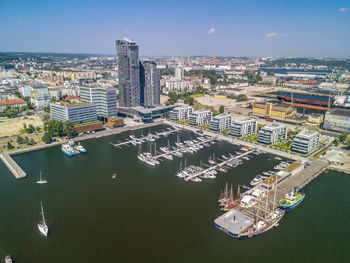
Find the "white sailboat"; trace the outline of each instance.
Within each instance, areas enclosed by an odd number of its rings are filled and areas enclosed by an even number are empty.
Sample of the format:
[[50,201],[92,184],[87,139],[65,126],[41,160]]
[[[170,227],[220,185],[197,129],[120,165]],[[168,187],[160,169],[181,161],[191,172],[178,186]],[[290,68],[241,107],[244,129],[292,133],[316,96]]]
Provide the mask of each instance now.
[[42,202],[40,202],[41,206],[42,221],[38,223],[38,228],[41,233],[45,236],[49,235],[48,234],[48,227],[45,220],[43,207]]
[[40,170],[40,180],[39,180],[35,183],[40,184],[46,184],[47,182],[47,180],[42,179],[41,172]]

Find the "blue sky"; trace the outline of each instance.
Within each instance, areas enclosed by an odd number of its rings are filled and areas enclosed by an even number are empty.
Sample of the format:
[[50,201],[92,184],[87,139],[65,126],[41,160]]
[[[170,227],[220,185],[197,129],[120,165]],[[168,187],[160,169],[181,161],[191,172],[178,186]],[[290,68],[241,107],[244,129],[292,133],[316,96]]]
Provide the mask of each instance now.
[[261,0],[233,0],[229,1],[215,0],[170,0],[123,0],[100,0],[96,1],[88,0],[0,0],[0,51],[92,53],[101,54],[115,54],[115,40],[123,37],[127,28],[130,37],[140,45],[140,55],[150,56],[173,55],[179,56],[196,55],[251,56],[334,57],[350,58],[350,1],[335,0],[331,1],[313,0],[306,1],[294,0],[265,1]]

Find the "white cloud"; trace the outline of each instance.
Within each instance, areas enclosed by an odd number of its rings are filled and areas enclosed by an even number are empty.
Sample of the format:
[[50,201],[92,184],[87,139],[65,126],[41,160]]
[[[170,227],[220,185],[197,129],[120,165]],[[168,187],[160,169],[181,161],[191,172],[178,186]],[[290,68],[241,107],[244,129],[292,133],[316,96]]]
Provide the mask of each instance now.
[[344,8],[339,8],[340,13],[341,12],[345,12],[349,10],[349,8],[348,8],[342,7]]
[[215,32],[215,28],[210,28],[208,32],[206,33],[210,34],[213,34]]
[[284,37],[288,37],[288,34],[286,33],[284,33],[280,36]]
[[276,37],[278,34],[276,32],[272,32],[265,35],[265,36],[269,38],[272,37]]

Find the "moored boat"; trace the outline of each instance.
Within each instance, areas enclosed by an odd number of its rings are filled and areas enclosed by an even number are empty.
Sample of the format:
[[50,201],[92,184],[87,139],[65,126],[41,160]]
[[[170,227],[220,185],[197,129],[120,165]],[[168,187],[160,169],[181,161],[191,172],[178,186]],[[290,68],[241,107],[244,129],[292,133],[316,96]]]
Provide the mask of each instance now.
[[12,263],[13,261],[12,257],[9,255],[8,254],[5,258],[5,263]]
[[280,200],[280,208],[283,210],[289,210],[293,209],[301,203],[305,198],[305,194],[303,190],[304,189],[296,188],[291,192],[286,194],[284,199]]

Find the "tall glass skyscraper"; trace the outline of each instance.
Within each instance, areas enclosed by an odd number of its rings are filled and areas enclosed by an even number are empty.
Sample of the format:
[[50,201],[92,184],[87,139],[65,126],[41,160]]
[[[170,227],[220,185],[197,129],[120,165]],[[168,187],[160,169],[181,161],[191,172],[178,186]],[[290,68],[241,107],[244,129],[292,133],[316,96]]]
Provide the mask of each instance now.
[[119,91],[119,107],[134,107],[140,105],[140,89],[139,56],[139,52],[138,45],[127,37],[122,40],[117,40],[116,42],[118,58]]
[[160,72],[156,67],[156,63],[153,61],[140,61],[140,94],[141,106],[148,107],[160,105]]

